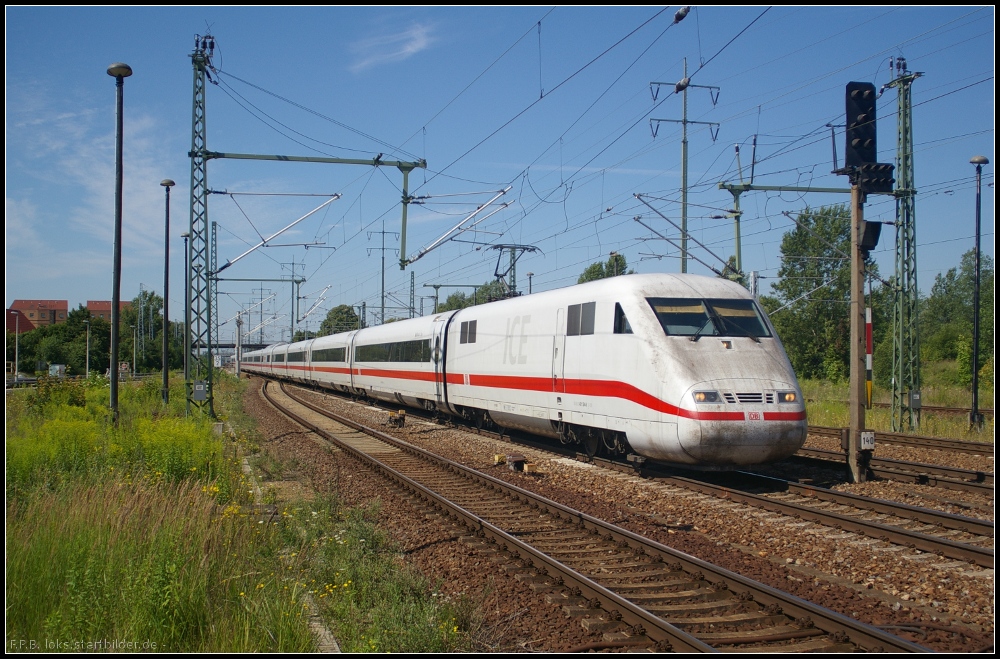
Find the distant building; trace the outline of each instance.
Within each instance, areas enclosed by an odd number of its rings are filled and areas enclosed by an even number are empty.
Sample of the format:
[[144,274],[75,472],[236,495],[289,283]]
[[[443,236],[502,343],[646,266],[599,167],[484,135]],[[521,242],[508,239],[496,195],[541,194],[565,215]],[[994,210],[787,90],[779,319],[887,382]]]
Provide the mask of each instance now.
[[[88,300],[86,306],[87,310],[91,318],[99,318],[111,320],[112,301],[102,301]],[[130,307],[131,302],[123,301],[119,301],[119,312]]]
[[[18,311],[22,316],[19,327],[21,333],[40,327],[65,322],[68,314],[68,300],[15,300],[8,310],[8,326],[12,316],[16,315],[9,312]],[[24,320],[28,321],[33,326],[26,330]],[[15,324],[19,322],[14,318]]]
[[35,325],[22,313],[13,309],[6,309],[6,331],[9,333],[24,333],[35,329]]

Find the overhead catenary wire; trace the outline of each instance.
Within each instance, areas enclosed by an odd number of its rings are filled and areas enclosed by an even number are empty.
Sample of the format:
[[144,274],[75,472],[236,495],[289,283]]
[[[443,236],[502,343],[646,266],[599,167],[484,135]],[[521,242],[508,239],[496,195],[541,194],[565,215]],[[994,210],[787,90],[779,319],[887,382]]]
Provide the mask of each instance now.
[[[578,213],[571,203],[568,207],[569,215],[571,216],[570,223],[578,226],[583,225],[595,227],[603,234],[605,230],[602,228],[605,226],[603,221],[599,219],[594,219],[595,214],[590,214]],[[577,184],[579,190],[581,176],[575,179],[571,179],[566,190],[571,190],[574,182]],[[523,217],[522,220],[515,221],[510,227],[514,229],[516,225],[524,226]],[[556,234],[548,234],[547,239],[552,237]],[[542,190],[538,190],[542,195],[547,194]],[[530,216],[527,212],[524,216],[525,218]],[[563,261],[564,266],[568,261]],[[795,149],[787,149],[791,151]],[[603,171],[607,171],[606,167]],[[558,187],[554,189],[558,191]],[[767,175],[765,173],[760,175]],[[613,199],[611,203],[614,203]]]

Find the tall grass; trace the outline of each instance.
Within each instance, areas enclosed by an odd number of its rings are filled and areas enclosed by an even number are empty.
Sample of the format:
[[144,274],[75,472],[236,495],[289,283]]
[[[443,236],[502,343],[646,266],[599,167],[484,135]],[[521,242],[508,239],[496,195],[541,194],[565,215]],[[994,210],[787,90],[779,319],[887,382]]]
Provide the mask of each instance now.
[[275,568],[284,540],[278,530],[218,507],[207,489],[188,479],[179,484],[110,481],[96,483],[72,482],[54,491],[41,491],[31,498],[10,500],[7,506],[7,640],[34,639],[42,650],[56,640],[70,644],[116,639],[149,644],[157,651],[306,651],[312,644],[293,580]]
[[307,587],[345,652],[445,652],[469,649],[473,622],[478,619],[469,600],[446,601],[421,574],[402,563],[398,548],[375,524],[379,505],[342,510],[334,499],[319,503],[303,504],[284,510],[283,516],[298,520],[295,528],[315,554],[302,584]]
[[[298,588],[280,555],[289,540],[279,528],[258,522],[247,514],[253,491],[240,467],[241,441],[231,442],[214,432],[212,421],[199,415],[184,417],[184,392],[177,386],[170,407],[163,407],[158,382],[121,388],[118,424],[110,422],[106,383],[94,378],[86,382],[44,380],[35,391],[17,391],[8,397],[6,424],[7,640],[10,649],[72,650],[151,649],[162,651],[304,651],[313,647]],[[237,398],[240,385],[231,379],[219,384],[230,400]],[[113,648],[99,644],[106,641],[140,644]]]
[[424,578],[398,561],[398,552],[373,523],[374,509],[348,511],[333,500],[286,509],[282,515],[265,519],[253,516],[253,487],[241,468],[241,458],[257,446],[255,423],[241,411],[245,383],[223,376],[215,389],[216,410],[236,437],[225,440],[202,415],[184,416],[184,393],[175,381],[169,406],[162,405],[159,383],[150,381],[120,389],[118,424],[110,422],[106,382],[44,380],[36,390],[14,392],[7,399],[6,551],[7,555],[6,634],[8,649],[191,652],[309,651],[314,647],[307,621],[317,604],[347,651],[445,651],[469,648],[468,621],[476,619],[472,608],[440,602]]

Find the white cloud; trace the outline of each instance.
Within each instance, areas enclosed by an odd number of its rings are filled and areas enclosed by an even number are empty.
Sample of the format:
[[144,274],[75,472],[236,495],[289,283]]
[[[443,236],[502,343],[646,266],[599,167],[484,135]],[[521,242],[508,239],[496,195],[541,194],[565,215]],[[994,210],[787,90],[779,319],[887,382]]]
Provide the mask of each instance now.
[[355,61],[349,68],[354,74],[382,64],[402,61],[430,47],[436,40],[432,34],[433,26],[425,24],[415,24],[401,32],[372,37],[352,44],[351,49],[355,55]]
[[[9,123],[19,129],[9,134],[5,219],[8,287],[16,288],[17,297],[53,297],[77,300],[106,298],[113,250],[115,178],[113,119],[109,122],[106,111],[90,108],[68,112],[35,98],[33,113],[17,112]],[[162,281],[164,189],[159,185],[170,145],[163,138],[163,127],[153,118],[132,111],[125,122],[123,188],[123,296],[130,296],[124,273],[128,273],[128,280],[153,282]],[[183,200],[186,192],[174,189]]]

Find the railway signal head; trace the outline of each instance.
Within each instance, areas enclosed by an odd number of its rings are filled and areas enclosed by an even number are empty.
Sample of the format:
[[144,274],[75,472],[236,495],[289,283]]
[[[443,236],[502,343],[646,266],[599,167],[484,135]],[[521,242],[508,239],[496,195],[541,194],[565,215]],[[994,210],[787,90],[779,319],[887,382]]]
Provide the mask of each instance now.
[[894,184],[893,171],[894,173],[894,165],[885,163],[868,163],[858,166],[858,183],[862,190],[867,193],[892,193]]
[[846,167],[859,166],[868,163],[875,163],[877,159],[875,102],[876,96],[875,86],[871,83],[849,82],[846,89],[846,138],[845,163]]

